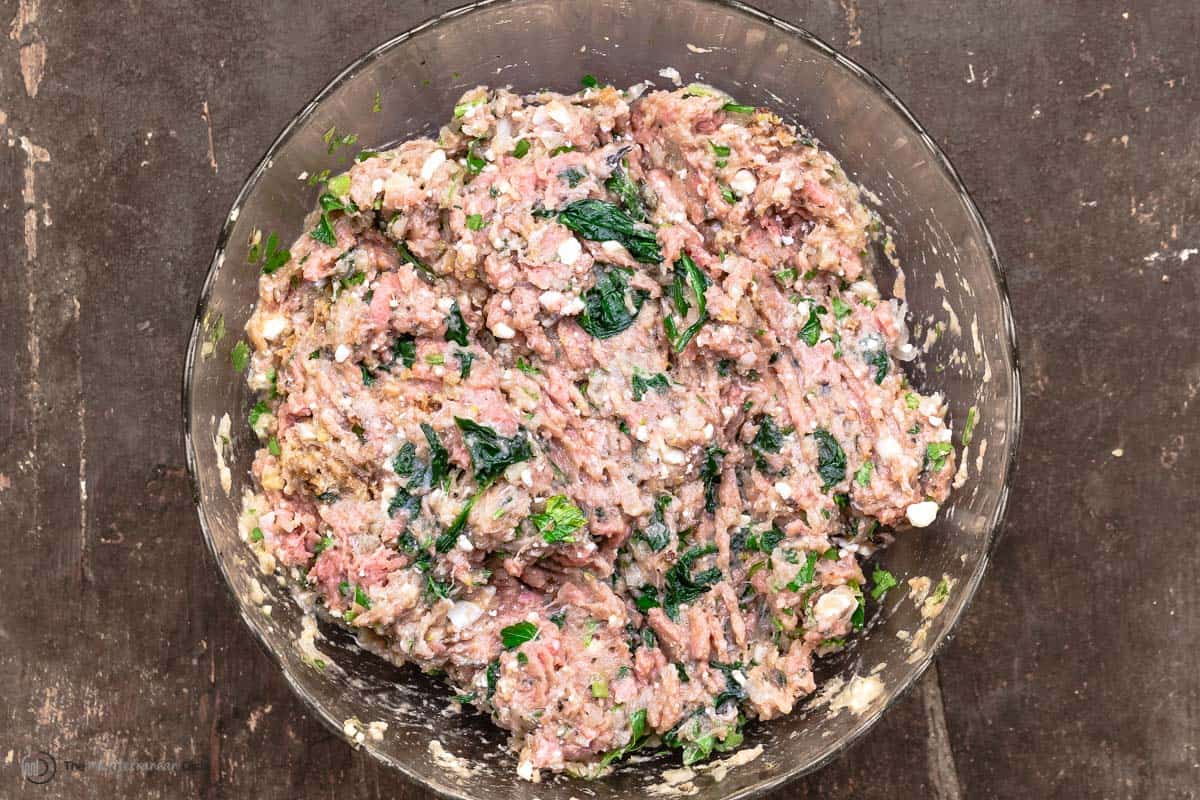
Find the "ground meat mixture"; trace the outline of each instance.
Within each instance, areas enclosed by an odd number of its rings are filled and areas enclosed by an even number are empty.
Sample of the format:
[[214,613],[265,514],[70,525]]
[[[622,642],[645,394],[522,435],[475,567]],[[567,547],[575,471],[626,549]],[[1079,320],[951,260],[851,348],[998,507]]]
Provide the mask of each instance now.
[[912,356],[901,301],[882,298],[870,276],[868,253],[880,225],[833,156],[771,111],[741,105],[707,86],[649,92],[600,85],[569,95],[475,88],[464,95],[437,139],[414,139],[386,152],[361,152],[348,172],[329,178],[304,233],[287,251],[270,235],[254,241],[251,256],[263,268],[258,306],[247,327],[249,384],[263,394],[250,419],[263,444],[252,466],[258,493],[251,501],[253,547],[282,567],[298,569],[329,615],[359,632],[363,644],[393,661],[443,673],[462,704],[474,705],[511,733],[521,776],[537,779],[539,769],[595,776],[640,746],[674,746],[688,764],[739,744],[746,721],[784,716],[814,689],[813,659],[837,650],[863,621],[865,592],[877,591],[859,563],[898,527],[929,525],[946,498],[955,469],[944,401],[910,388],[897,363]]

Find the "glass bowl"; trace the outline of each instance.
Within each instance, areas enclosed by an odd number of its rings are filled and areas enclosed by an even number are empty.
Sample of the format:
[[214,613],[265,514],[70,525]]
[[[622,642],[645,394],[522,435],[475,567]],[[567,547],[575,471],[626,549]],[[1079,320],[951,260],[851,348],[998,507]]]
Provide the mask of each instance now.
[[[788,717],[748,726],[744,748],[764,747],[763,754],[718,780],[707,770],[692,779],[699,798],[753,797],[824,764],[866,731],[925,670],[965,609],[984,574],[1006,503],[1019,433],[1019,380],[1012,318],[997,258],[985,224],[947,159],[893,94],[871,75],[803,30],[738,3],[689,0],[655,3],[624,0],[482,2],[438,17],[380,46],[347,68],[298,114],[269,149],[234,201],[203,287],[185,366],[183,395],[188,463],[203,533],[246,623],[280,666],[291,687],[323,722],[430,791],[450,797],[527,798],[615,798],[639,795],[678,762],[678,753],[641,758],[594,782],[547,775],[539,786],[518,779],[503,733],[481,715],[445,716],[450,693],[435,679],[388,664],[358,648],[350,636],[322,622],[314,645],[303,644],[305,614],[289,589],[261,574],[238,529],[240,497],[257,442],[244,420],[254,398],[230,364],[230,353],[256,301],[258,269],[246,262],[253,232],[277,232],[285,246],[301,232],[302,220],[315,204],[316,190],[296,178],[343,168],[354,147],[329,154],[327,131],[358,134],[357,147],[375,148],[436,131],[464,89],[480,84],[573,91],[587,72],[621,87],[648,79],[669,87],[660,70],[675,68],[684,79],[711,83],[745,103],[764,105],[808,127],[876,197],[905,269],[914,342],[925,344],[923,355],[905,368],[915,385],[945,392],[959,442],[970,408],[977,415],[963,483],[933,527],[902,533],[882,557],[902,586],[868,607],[868,629],[841,655],[820,660],[817,695]],[[951,592],[939,615],[926,620],[903,582],[919,576],[946,580]],[[365,735],[368,724],[386,722],[382,738]],[[891,286],[886,266],[877,272],[881,289]],[[313,668],[313,645],[328,667]],[[851,687],[833,699],[829,684]],[[226,438],[220,422],[226,414],[233,421]],[[435,738],[446,752],[430,751]]]

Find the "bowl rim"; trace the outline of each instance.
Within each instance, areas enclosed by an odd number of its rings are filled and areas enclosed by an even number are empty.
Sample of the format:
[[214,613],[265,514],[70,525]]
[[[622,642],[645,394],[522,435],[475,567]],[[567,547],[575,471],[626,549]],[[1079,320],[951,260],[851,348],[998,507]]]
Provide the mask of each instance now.
[[[975,596],[1000,540],[1016,468],[1023,421],[1019,349],[1006,278],[992,235],[957,170],[916,117],[882,80],[806,29],[737,0],[695,0],[705,4],[733,11],[784,31],[832,59],[873,91],[911,126],[954,187],[971,223],[982,233],[985,253],[999,296],[1004,343],[1011,361],[1012,407],[1005,426],[1011,432],[1004,455],[1003,481],[992,517],[988,522],[985,545],[975,568],[960,591],[961,601],[949,622],[909,672],[899,680],[888,699],[870,715],[865,716],[814,760],[725,795],[728,800],[745,800],[765,794],[827,765],[861,739],[893,705],[906,696],[924,675],[939,652],[950,642]],[[323,101],[356,76],[360,70],[413,37],[450,20],[496,6],[520,4],[534,0],[478,0],[431,17],[369,50],[346,66],[298,111],[269,146],[244,182],[225,217],[201,290],[190,332],[182,374],[181,405],[186,461],[192,498],[206,546],[223,579],[223,583],[240,616],[260,647],[267,653],[294,694],[331,731],[345,740],[343,726],[290,673],[281,656],[268,642],[261,628],[250,616],[218,551],[203,508],[190,409],[194,372],[203,339],[203,328],[215,284],[237,220],[236,215],[271,165],[274,155],[297,134]],[[399,771],[409,781],[448,799],[472,800],[471,795],[429,779],[367,741],[360,746],[375,759]]]

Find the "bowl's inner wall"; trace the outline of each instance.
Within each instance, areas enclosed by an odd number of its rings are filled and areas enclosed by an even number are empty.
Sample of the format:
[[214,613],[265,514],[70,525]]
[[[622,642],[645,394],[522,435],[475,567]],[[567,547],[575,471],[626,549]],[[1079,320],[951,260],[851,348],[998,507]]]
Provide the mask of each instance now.
[[[436,681],[361,653],[348,637],[322,626],[329,638],[317,643],[333,666],[322,673],[304,664],[294,643],[300,632],[300,611],[285,589],[259,574],[237,531],[238,501],[257,442],[244,421],[253,397],[231,369],[228,356],[257,298],[257,269],[246,264],[247,241],[256,228],[291,242],[317,194],[296,176],[346,168],[353,147],[330,156],[321,135],[330,128],[359,134],[358,146],[370,148],[437,131],[462,90],[480,84],[573,91],[585,72],[622,87],[647,79],[669,88],[659,70],[674,66],[684,79],[711,83],[745,102],[766,105],[811,129],[861,184],[877,194],[906,272],[914,342],[920,345],[937,325],[943,330],[908,373],[916,385],[946,392],[958,440],[969,408],[977,406],[979,418],[968,458],[969,477],[933,528],[905,533],[880,559],[899,578],[947,575],[957,582],[945,610],[929,627],[926,646],[914,656],[896,633],[920,628],[920,614],[900,590],[888,594],[885,608],[870,608],[870,632],[817,673],[847,677],[877,670],[885,692],[861,714],[817,708],[748,729],[746,746],[765,743],[766,753],[717,784],[707,775],[697,779],[701,797],[728,797],[821,762],[870,722],[925,664],[981,578],[993,529],[1003,502],[1017,403],[1008,317],[983,228],[928,140],[870,82],[822,47],[767,19],[701,0],[649,3],[595,1],[498,3],[424,28],[405,40],[382,48],[303,113],[244,192],[206,289],[208,321],[222,315],[229,333],[207,357],[199,353],[204,330],[193,344],[189,404],[190,444],[205,528],[247,620],[282,662],[289,681],[338,727],[348,718],[389,723],[384,740],[367,746],[411,774],[448,793],[479,797],[618,797],[643,790],[674,757],[622,769],[604,781],[585,784],[560,778],[535,786],[516,779],[502,733],[480,716],[446,717],[447,693]],[[214,437],[225,412],[234,420],[228,457],[234,487],[229,496],[221,489]],[[465,778],[434,763],[427,746],[435,737],[473,771]],[[273,608],[269,616],[247,600],[257,579]],[[382,112],[371,112],[376,91],[381,97]]]

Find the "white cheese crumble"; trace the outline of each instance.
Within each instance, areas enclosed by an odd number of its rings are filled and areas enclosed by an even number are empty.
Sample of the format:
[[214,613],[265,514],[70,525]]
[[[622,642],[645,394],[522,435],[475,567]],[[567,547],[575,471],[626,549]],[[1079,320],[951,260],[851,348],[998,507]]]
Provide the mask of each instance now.
[[910,523],[915,527],[921,528],[926,527],[933,523],[936,518],[939,508],[938,503],[931,501],[926,501],[909,505],[906,510],[906,516]]
[[753,173],[748,170],[740,169],[735,174],[733,178],[730,182],[730,188],[741,196],[746,196],[752,194],[755,190],[757,186],[757,179]]

